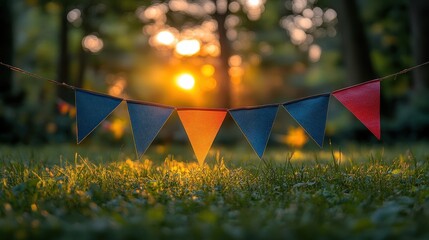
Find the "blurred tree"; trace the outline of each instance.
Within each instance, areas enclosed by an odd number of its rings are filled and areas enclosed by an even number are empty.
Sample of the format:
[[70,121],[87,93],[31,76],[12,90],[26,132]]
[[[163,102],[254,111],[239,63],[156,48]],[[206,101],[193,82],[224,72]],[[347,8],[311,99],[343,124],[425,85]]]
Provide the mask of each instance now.
[[280,21],[280,24],[289,34],[291,42],[301,50],[308,53],[308,60],[311,62],[317,62],[320,58],[320,54],[314,54],[317,53],[321,53],[317,40],[327,36],[332,37],[336,36],[337,13],[337,11],[331,8],[327,7],[322,10],[321,5],[329,6],[330,0],[328,3],[318,4],[316,0],[289,0],[285,2],[285,6],[288,11],[283,13],[284,15]]
[[[212,54],[212,57],[217,57],[219,61],[216,72],[218,95],[216,102],[222,107],[231,107],[231,89],[241,81],[237,76],[245,74],[243,66],[249,65],[250,61],[257,62],[266,60],[265,66],[280,68],[284,71],[271,69],[279,74],[286,74],[285,66],[296,64],[290,60],[298,58],[304,62],[316,62],[320,59],[321,47],[314,42],[316,38],[335,35],[336,12],[332,9],[326,9],[325,11],[316,5],[314,0],[267,1],[263,0],[200,0],[196,1],[178,0],[172,0],[161,2],[157,2],[147,7],[142,7],[137,10],[138,17],[143,21],[145,34],[149,35],[151,45],[164,47],[168,45],[174,49],[175,41],[179,43],[184,39],[198,39],[201,43],[201,52],[205,51],[206,46],[218,48],[219,54]],[[280,26],[288,31],[292,43],[309,55],[303,54],[304,58],[294,56],[290,56],[291,51]],[[273,89],[279,89],[277,80],[269,82],[259,79],[260,85],[274,85]],[[159,44],[159,37],[165,37],[171,35],[171,42]],[[246,69],[246,71],[255,71],[255,69]],[[245,77],[255,78],[249,74]],[[295,56],[301,54],[295,52]],[[251,94],[255,98],[255,93]],[[210,40],[211,35],[214,39]]]
[[[13,76],[12,71],[3,66],[0,66],[0,142],[14,142],[18,140],[18,136],[15,134],[14,127],[15,129],[14,121],[15,113],[13,109],[18,107],[22,102],[23,96],[22,92],[13,91]],[[4,0],[0,2],[0,29],[2,29],[2,36],[0,39],[0,61],[9,64],[13,64],[14,38],[13,23],[12,4],[12,0]]]
[[[286,30],[289,35],[290,41],[296,48],[299,52],[293,54],[296,58],[291,58],[291,53],[283,54],[288,57],[291,64],[296,69],[302,69],[295,73],[289,71],[290,78],[295,80],[287,83],[290,87],[296,85],[300,86],[302,90],[297,97],[301,97],[305,94],[309,93],[314,94],[319,93],[323,88],[325,92],[333,88],[330,84],[336,84],[344,79],[337,66],[341,59],[341,56],[338,51],[338,41],[337,26],[338,20],[336,8],[331,7],[336,5],[330,0],[325,1],[307,0],[289,0],[284,2],[287,11],[282,13],[280,21],[280,26]],[[286,47],[286,41],[281,44]]]
[[[429,92],[429,66],[427,65],[414,70],[413,71],[413,80],[412,91],[410,95],[410,105],[408,108],[402,109],[401,119],[407,128],[412,130],[414,136],[418,138],[422,137],[427,138],[427,133],[429,130],[429,103],[427,100],[427,96]],[[409,2],[410,6],[411,39],[412,48],[413,54],[414,64],[420,64],[429,61],[429,1],[421,0],[413,0]]]
[[231,99],[230,78],[228,73],[229,65],[229,60],[231,56],[231,48],[230,43],[227,36],[226,22],[227,16],[231,13],[228,7],[230,1],[226,1],[226,4],[221,1],[212,0],[216,5],[216,11],[213,11],[212,16],[216,20],[217,24],[218,33],[220,49],[220,58],[221,62],[220,67],[218,70],[219,76],[220,74],[218,83],[220,95],[218,99],[220,100],[219,105],[227,108],[231,106]]
[[337,0],[337,5],[339,24],[339,28],[342,40],[341,42],[344,50],[344,62],[345,60],[347,78],[346,80],[348,85],[356,84],[362,82],[374,79],[376,75],[374,71],[370,55],[371,52],[365,32],[365,28],[361,19],[358,7],[355,0]]
[[[45,5],[54,2],[60,7],[59,15],[58,36],[57,75],[56,80],[81,88],[83,87],[85,70],[86,69],[87,61],[86,51],[83,46],[79,48],[78,52],[73,54],[71,51],[70,32],[72,23],[78,21],[79,23],[82,34],[82,39],[91,32],[91,15],[88,10],[92,7],[96,6],[103,1],[62,0],[53,1],[47,0],[42,0],[40,5]],[[58,86],[58,97],[70,103],[74,101],[74,93],[68,89]],[[76,74],[72,74],[71,67],[71,55],[77,55],[78,70]],[[83,22],[82,17],[85,18]]]
[[[0,61],[7,63],[12,64],[13,54],[13,23],[11,1],[9,0],[5,0],[0,2],[0,28],[2,29],[3,35],[0,39],[0,46],[2,46],[0,49]],[[10,94],[12,87],[12,72],[8,69],[1,65],[0,71],[0,75],[2,78],[0,82],[0,96],[3,98],[5,94]]]
[[[67,18],[70,8],[71,1],[67,0],[62,0],[62,5],[60,5],[61,10],[59,14],[60,22],[58,32],[58,57],[57,64],[58,62],[57,71],[57,81],[63,82],[67,84],[71,84],[70,79],[70,64],[69,41],[69,23]],[[58,86],[58,97],[68,102],[72,102],[74,98],[73,99],[74,93],[68,89],[63,88],[65,87]],[[76,87],[81,87],[80,85]]]
[[[410,15],[412,35],[412,43],[414,59],[415,64],[419,64],[424,62],[429,61],[429,1],[425,0],[410,0]],[[425,92],[429,91],[429,66],[424,66],[413,71],[414,84],[413,88],[416,93]]]
[[[217,76],[217,86],[219,94],[217,100],[219,107],[230,107],[231,103],[230,81],[230,77],[228,73],[229,67],[229,60],[232,54],[230,40],[228,37],[228,31],[227,27],[232,25],[227,22],[228,17],[232,14],[230,6],[231,2],[235,2],[236,5],[233,11],[236,12],[240,10],[240,5],[237,1],[221,0],[210,0],[188,1],[173,0],[162,3],[155,3],[146,8],[141,7],[138,16],[146,25],[152,26],[152,29],[145,32],[154,38],[158,34],[163,31],[168,31],[169,34],[178,31],[180,35],[184,35],[182,39],[186,40],[197,37],[197,31],[201,31],[196,26],[205,24],[210,26],[208,31],[217,32],[217,39],[211,39],[207,44],[214,48],[220,48],[217,52],[211,55],[218,55],[220,63],[216,72]],[[264,1],[254,1],[256,4],[255,8],[260,8]],[[214,33],[206,32],[207,36]],[[195,39],[198,41],[203,42],[202,39]],[[217,22],[214,26],[212,21]],[[173,27],[172,32],[168,29]],[[193,54],[189,54],[191,57]]]
[[[58,48],[57,61],[57,80],[80,88],[84,85],[85,74],[89,63],[90,53],[96,53],[102,49],[96,45],[102,43],[102,39],[97,36],[100,31],[100,26],[105,18],[114,14],[124,14],[124,11],[137,8],[138,4],[133,1],[128,0],[124,1],[117,1],[111,0],[107,1],[99,0],[41,0],[36,3],[43,8],[48,5],[54,4],[59,7],[58,16],[57,42]],[[70,103],[74,101],[74,93],[68,89],[59,86],[57,90],[58,97]],[[77,45],[75,35],[80,35]],[[91,50],[88,46],[92,46]]]
[[[7,130],[11,128],[10,117],[7,116],[7,110],[11,101],[12,87],[12,72],[8,69],[3,66],[0,66],[0,133],[0,141],[10,140],[11,136]],[[0,38],[0,59],[1,62],[7,63],[11,64],[13,56],[13,30],[11,2],[12,1],[6,0],[0,2],[0,28],[3,32],[3,37]]]

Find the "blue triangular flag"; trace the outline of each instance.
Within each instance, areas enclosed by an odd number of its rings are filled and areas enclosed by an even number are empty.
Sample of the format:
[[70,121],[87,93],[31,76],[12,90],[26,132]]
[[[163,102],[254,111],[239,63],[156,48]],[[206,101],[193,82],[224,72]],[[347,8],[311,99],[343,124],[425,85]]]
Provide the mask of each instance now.
[[239,127],[254,150],[261,159],[263,156],[278,109],[278,106],[262,106],[262,107],[235,109],[229,110],[232,117]]
[[138,102],[127,101],[128,110],[131,122],[134,140],[138,158],[144,153],[157,135],[174,110],[174,108],[170,107],[159,106],[140,103]]
[[311,97],[290,102],[283,104],[283,106],[290,114],[304,129],[317,144],[322,148],[323,145],[327,115],[328,106],[329,104],[330,94],[325,94]]
[[106,95],[87,91],[80,89],[75,89],[75,96],[77,127],[77,142],[79,143],[86,137],[106,118],[111,114],[122,101],[122,99],[117,98]]

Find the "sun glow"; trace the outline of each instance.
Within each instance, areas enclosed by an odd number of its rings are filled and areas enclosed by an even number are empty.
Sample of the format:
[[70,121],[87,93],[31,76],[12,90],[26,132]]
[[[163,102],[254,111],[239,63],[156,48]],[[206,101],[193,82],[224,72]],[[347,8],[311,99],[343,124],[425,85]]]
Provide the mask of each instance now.
[[182,40],[176,44],[176,49],[175,49],[178,54],[184,56],[191,56],[196,54],[200,51],[201,45],[199,41],[195,39],[188,39],[186,40]]
[[181,88],[185,90],[190,90],[194,88],[195,84],[195,79],[191,74],[187,73],[183,73],[179,75],[178,75],[176,79],[176,84]]

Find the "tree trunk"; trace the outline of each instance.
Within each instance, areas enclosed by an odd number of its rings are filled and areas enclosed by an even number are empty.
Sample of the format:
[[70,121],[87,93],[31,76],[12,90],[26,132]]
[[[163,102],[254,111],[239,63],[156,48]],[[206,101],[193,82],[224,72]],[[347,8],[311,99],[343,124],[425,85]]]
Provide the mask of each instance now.
[[[0,29],[2,29],[2,36],[0,39],[0,61],[8,64],[12,64],[13,52],[13,28],[11,8],[11,0],[2,0],[0,3]],[[12,71],[8,69],[1,65],[0,70],[0,100],[3,101],[5,95],[10,94],[12,87]]]
[[220,66],[217,70],[218,90],[218,96],[217,102],[219,103],[219,107],[228,108],[231,106],[230,78],[228,72],[229,66],[228,62],[231,55],[231,48],[230,43],[227,37],[227,31],[225,25],[225,21],[229,11],[223,12],[216,11],[214,14],[214,18],[218,24],[218,31],[220,47],[221,52],[220,55]]
[[[429,60],[429,1],[425,0],[410,0],[410,10],[412,38],[412,43],[413,55],[415,64],[420,64]],[[419,93],[429,89],[429,67],[427,65],[416,69],[412,71],[414,81],[413,88],[414,92]]]
[[[68,7],[66,3],[64,3],[60,15],[59,38],[59,47],[58,64],[57,68],[58,72],[57,75],[57,79],[59,82],[63,82],[70,85],[70,72],[69,49],[69,44],[68,33],[69,27],[67,17],[68,11]],[[66,101],[70,103],[74,101],[74,93],[69,89],[65,88],[61,86],[58,86],[58,97],[61,99]]]
[[87,54],[83,48],[84,47],[80,47],[79,52],[79,57],[78,55],[79,63],[77,75],[76,84],[75,86],[79,88],[83,88],[84,82],[85,74],[87,63]]
[[[12,71],[4,66],[0,66],[0,142],[5,142],[12,143],[18,141],[19,137],[15,130],[15,120],[14,114],[22,101],[23,97],[22,92],[14,94],[12,91],[13,89],[13,78]],[[0,61],[1,61],[7,64],[13,64],[13,25],[12,0],[4,0],[0,2],[0,28],[2,31],[2,37],[0,37]]]
[[346,69],[347,80],[347,84],[350,85],[374,79],[375,75],[373,67],[371,63],[369,46],[361,19],[359,15],[358,7],[355,0],[338,0],[338,9],[339,29],[342,39]]
[[[88,55],[82,45],[79,47],[78,60],[78,69],[76,81],[75,80],[76,87],[82,88],[84,84],[85,73],[87,66],[87,61]],[[83,33],[82,38],[83,39],[86,35],[90,33],[90,25],[88,19],[84,19],[86,20],[82,22],[81,28]],[[85,16],[89,15],[88,13],[88,9],[89,7],[85,5],[81,10],[83,16]]]
[[[400,119],[404,125],[403,129],[408,129],[407,134],[411,134],[411,137],[416,138],[422,138],[427,139],[427,133],[429,129],[428,123],[429,119],[429,104],[427,100],[427,95],[429,92],[429,66],[425,65],[425,66],[412,70],[413,82],[408,105],[403,111]],[[413,56],[415,64],[420,64],[429,60],[429,47],[427,44],[429,41],[429,2],[426,0],[411,0],[410,5],[411,42],[412,46]]]

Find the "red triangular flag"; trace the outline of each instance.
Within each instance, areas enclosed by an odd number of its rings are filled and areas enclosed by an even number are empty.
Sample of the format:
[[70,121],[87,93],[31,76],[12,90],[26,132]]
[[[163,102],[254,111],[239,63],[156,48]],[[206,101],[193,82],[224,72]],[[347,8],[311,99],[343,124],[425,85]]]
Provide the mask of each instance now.
[[380,80],[374,80],[365,83],[338,90],[333,92],[333,96],[336,98],[351,112],[380,140],[381,136],[380,123]]
[[211,110],[189,109],[178,109],[177,111],[180,119],[184,127],[192,146],[198,161],[202,165],[209,150],[215,138],[226,115],[226,110]]

